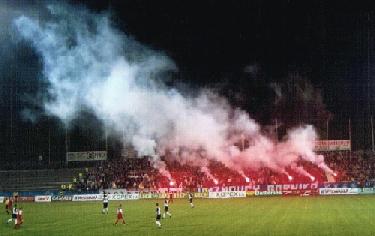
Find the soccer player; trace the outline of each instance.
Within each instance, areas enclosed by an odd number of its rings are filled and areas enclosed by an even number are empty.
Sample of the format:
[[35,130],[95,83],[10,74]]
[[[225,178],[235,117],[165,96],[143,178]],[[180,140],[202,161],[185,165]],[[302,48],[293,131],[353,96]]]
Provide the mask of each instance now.
[[23,211],[21,207],[20,207],[17,213],[16,219],[15,220],[15,224],[14,228],[17,229],[19,229],[21,225],[23,222]]
[[191,208],[194,208],[193,199],[193,195],[190,191],[188,195],[189,201]]
[[13,208],[13,203],[14,203],[12,198],[10,196],[8,206],[9,213],[11,213]]
[[123,214],[122,206],[121,203],[117,209],[117,219],[115,223],[116,226],[119,220],[122,220],[122,223],[125,224],[125,219],[124,221]]
[[9,203],[11,201],[7,198],[5,198],[5,210],[8,216],[10,214],[9,207]]
[[8,215],[12,212],[13,205],[13,201],[12,198],[8,198],[5,203],[6,205],[6,211]]
[[172,203],[173,203],[173,192],[169,192],[169,202]]
[[169,200],[166,198],[165,197],[164,204],[164,209],[163,218],[165,218],[166,214],[169,215],[170,219],[172,215],[169,211]]
[[159,203],[156,203],[156,224],[160,229],[161,227],[161,222],[160,224],[161,215],[161,211],[159,205]]
[[18,203],[18,200],[19,196],[18,192],[15,192],[13,193],[14,203]]
[[8,219],[7,223],[9,223],[13,221],[14,220],[15,221],[17,217],[18,212],[17,205],[18,204],[14,204],[14,206],[12,210],[12,218]]
[[103,191],[103,205],[102,214],[106,214],[104,213],[108,214],[108,205],[109,201],[108,198],[108,194],[105,193],[105,191]]

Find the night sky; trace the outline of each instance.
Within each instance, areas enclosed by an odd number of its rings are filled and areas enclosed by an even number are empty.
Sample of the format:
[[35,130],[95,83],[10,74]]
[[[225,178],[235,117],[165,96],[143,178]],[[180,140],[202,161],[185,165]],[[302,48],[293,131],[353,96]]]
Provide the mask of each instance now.
[[[374,7],[354,1],[329,1],[323,0],[305,1],[289,0],[267,1],[258,0],[236,1],[153,1],[147,0],[99,1],[82,1],[69,1],[72,5],[84,6],[96,12],[110,11],[114,25],[143,44],[164,52],[176,62],[179,70],[171,75],[167,85],[183,89],[187,87],[191,89],[205,87],[216,90],[236,106],[243,108],[264,125],[273,125],[276,119],[282,124],[281,130],[304,123],[311,123],[317,126],[322,138],[326,138],[326,122],[329,118],[329,139],[348,139],[348,125],[351,118],[353,149],[371,149],[371,129],[370,120],[374,104],[374,59],[375,20]],[[40,155],[56,160],[64,160],[65,146],[65,130],[56,118],[46,116],[38,103],[37,92],[47,88],[42,79],[42,67],[40,59],[34,50],[10,35],[11,27],[5,23],[0,27],[5,27],[1,36],[0,59],[0,164],[36,159]],[[69,131],[71,152],[103,148],[103,140],[99,138],[102,131],[97,129],[99,123],[89,114],[82,114]],[[43,13],[44,1],[8,1],[0,0],[2,4],[15,6],[22,10],[22,5]],[[35,121],[23,119],[25,112],[35,114]],[[115,140],[110,140],[112,153],[116,154],[117,144]],[[281,89],[281,98],[275,91],[275,86]]]

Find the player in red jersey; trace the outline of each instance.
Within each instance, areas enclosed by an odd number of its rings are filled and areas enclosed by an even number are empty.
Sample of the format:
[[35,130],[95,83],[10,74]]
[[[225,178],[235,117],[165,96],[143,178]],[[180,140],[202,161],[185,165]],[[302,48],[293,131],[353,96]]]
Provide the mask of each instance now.
[[21,225],[22,223],[23,225],[23,212],[22,208],[19,208],[17,214],[15,221],[15,225],[14,227],[15,229],[19,229]]
[[123,214],[122,206],[121,203],[117,209],[117,218],[115,224],[116,226],[117,224],[120,220],[122,220],[122,223],[125,224],[125,219],[124,221]]
[[9,207],[9,201],[11,201],[7,198],[6,197],[4,201],[5,205],[5,212],[9,215],[10,214]]
[[6,208],[7,214],[10,214],[12,211],[13,205],[13,201],[11,197],[8,199],[8,204],[6,204]]
[[169,203],[173,203],[173,192],[169,192]]

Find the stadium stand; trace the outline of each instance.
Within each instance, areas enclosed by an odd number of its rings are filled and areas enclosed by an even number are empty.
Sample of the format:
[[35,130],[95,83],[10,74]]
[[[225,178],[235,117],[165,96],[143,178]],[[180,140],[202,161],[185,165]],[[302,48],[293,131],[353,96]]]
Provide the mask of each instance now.
[[[70,190],[80,192],[90,192],[108,188],[115,189],[126,189],[130,191],[135,190],[164,188],[170,186],[170,180],[160,174],[158,170],[153,167],[151,161],[147,156],[142,158],[136,158],[114,159],[97,163],[94,167],[83,168],[31,170],[20,170],[0,171],[0,191],[53,191],[62,190],[66,191]],[[309,178],[289,169],[288,171],[293,177],[292,181],[284,174],[277,173],[267,168],[262,168],[258,170],[246,170],[245,174],[250,177],[248,182],[245,181],[244,177],[226,167],[222,163],[216,162],[210,162],[208,169],[210,173],[204,173],[201,168],[182,164],[175,161],[170,161],[166,160],[167,170],[172,174],[174,187],[183,188],[197,188],[217,186],[271,184],[312,182]],[[327,178],[327,174],[311,163],[305,162],[300,162],[299,165],[309,172],[320,183],[330,183],[334,185],[334,182],[347,183],[351,185],[370,187],[375,186],[375,155],[370,152],[365,152],[361,151],[353,152],[345,151],[347,152],[334,152],[324,153],[326,164],[338,174],[333,178]]]
[[81,169],[46,169],[44,170],[22,170],[0,171],[0,179],[3,181],[0,181],[0,191],[41,191],[56,190],[60,188],[62,184],[70,183],[73,177],[83,170]]
[[[120,159],[103,162],[85,172],[83,176],[77,176],[78,180],[74,187],[80,191],[89,191],[108,188],[124,188],[129,190],[150,189],[155,189],[169,186],[169,180],[165,177],[161,176],[157,170],[152,165],[148,158],[142,158]],[[182,188],[211,187],[215,185],[223,186],[227,185],[264,184],[297,183],[313,181],[309,177],[302,175],[291,169],[287,171],[293,176],[293,180],[289,180],[285,174],[277,173],[267,168],[262,168],[256,171],[248,170],[245,173],[251,178],[248,184],[245,179],[237,173],[226,168],[223,164],[216,162],[211,162],[209,165],[210,177],[199,168],[181,164],[174,161],[170,162],[166,160],[167,168],[173,178],[175,186]],[[367,154],[363,152],[331,152],[325,154],[326,163],[338,174],[334,178],[334,182],[351,183],[362,186],[372,186],[375,181],[375,156],[371,154]],[[319,183],[330,182],[325,172],[311,163],[301,161],[299,165],[309,172]]]

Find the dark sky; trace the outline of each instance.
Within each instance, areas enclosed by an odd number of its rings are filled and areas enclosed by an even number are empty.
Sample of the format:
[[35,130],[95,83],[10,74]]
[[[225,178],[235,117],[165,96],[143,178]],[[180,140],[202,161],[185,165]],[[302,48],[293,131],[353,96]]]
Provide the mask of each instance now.
[[217,1],[150,1],[139,0],[133,1],[78,1],[95,10],[109,9],[113,11],[116,24],[141,42],[164,51],[176,61],[183,77],[190,82],[206,84],[228,82],[237,84],[247,65],[257,65],[259,76],[268,82],[285,80],[289,74],[297,72],[312,82],[314,86],[322,89],[325,104],[334,112],[345,109],[345,113],[356,108],[351,106],[359,99],[367,99],[367,93],[361,90],[365,83],[367,87],[367,68],[368,48],[371,63],[373,52],[372,44],[374,32],[373,7],[353,1],[282,1],[236,1],[232,3]]
[[[357,1],[295,0],[266,1],[262,0],[228,1],[153,1],[147,0],[87,1],[68,1],[73,4],[82,5],[98,12],[109,10],[116,26],[142,43],[155,49],[163,51],[175,61],[179,69],[179,73],[175,74],[170,84],[185,83],[192,87],[206,87],[215,88],[232,102],[234,106],[239,106],[246,110],[263,124],[271,124],[276,117],[286,124],[290,121],[292,125],[302,122],[313,122],[319,127],[325,127],[324,119],[331,113],[330,139],[347,139],[349,117],[352,123],[353,145],[357,148],[369,148],[371,143],[370,120],[374,103],[373,89],[374,55],[375,18],[374,7]],[[34,123],[22,119],[21,113],[27,108],[38,108],[24,97],[33,96],[43,85],[35,79],[41,75],[40,60],[32,49],[18,44],[13,55],[0,59],[1,82],[0,145],[0,155],[3,160],[23,160],[40,155],[46,156],[46,146],[50,137],[55,159],[59,159],[64,151],[64,129],[58,125],[58,121],[42,116]],[[296,85],[300,88],[305,86],[298,80],[308,81],[323,98],[324,106],[299,101],[295,90],[288,87]],[[283,89],[284,104],[275,104],[275,94],[270,85],[274,83],[279,84]],[[9,1],[4,2],[21,5],[26,3],[37,9],[44,4],[40,1]],[[302,105],[306,111],[305,117],[297,119],[295,115],[301,109]],[[86,144],[93,143],[81,134],[77,136]],[[51,137],[51,129],[55,130]]]

